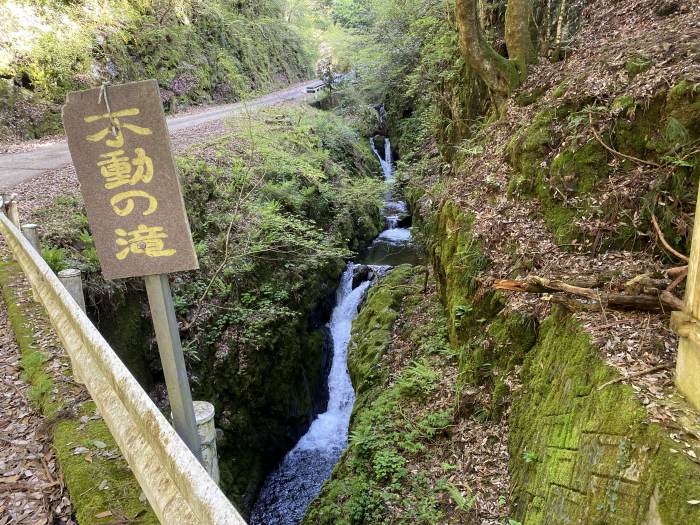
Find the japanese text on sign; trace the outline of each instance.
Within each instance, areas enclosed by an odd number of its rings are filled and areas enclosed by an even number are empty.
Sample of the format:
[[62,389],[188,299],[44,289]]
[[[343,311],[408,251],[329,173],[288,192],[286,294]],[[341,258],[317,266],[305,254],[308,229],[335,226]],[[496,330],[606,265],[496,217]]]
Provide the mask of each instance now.
[[103,273],[107,279],[164,273],[198,268],[182,200],[180,187],[170,149],[169,139],[156,82],[145,81],[117,86],[70,93],[63,111],[63,118],[71,154],[78,176]]

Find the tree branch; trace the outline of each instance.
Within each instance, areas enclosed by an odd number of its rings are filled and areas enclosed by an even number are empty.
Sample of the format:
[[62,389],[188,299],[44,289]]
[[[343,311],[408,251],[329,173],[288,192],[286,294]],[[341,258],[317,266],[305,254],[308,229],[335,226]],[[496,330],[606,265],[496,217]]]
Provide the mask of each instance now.
[[682,260],[688,263],[689,258],[676,250],[668,243],[663,234],[660,228],[656,218],[654,214],[652,214],[651,218],[654,229],[660,241],[664,248],[671,253]]
[[562,292],[588,299],[594,302],[594,305],[582,306],[587,303],[572,304],[575,309],[597,310],[596,303],[603,309],[654,311],[683,310],[683,302],[671,293],[665,290],[660,292],[656,289],[654,294],[627,294],[602,292],[597,290],[575,286],[559,280],[536,276],[529,276],[523,280],[498,280],[494,282],[493,289],[532,293],[543,293]]

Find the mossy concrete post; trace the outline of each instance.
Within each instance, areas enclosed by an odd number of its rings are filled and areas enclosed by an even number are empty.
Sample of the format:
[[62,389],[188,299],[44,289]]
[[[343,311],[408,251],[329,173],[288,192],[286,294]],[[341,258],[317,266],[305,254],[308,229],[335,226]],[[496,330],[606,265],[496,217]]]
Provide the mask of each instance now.
[[[86,312],[85,302],[80,269],[65,269],[58,272],[57,276],[63,285],[76,302],[82,311]],[[71,366],[73,373],[74,380],[80,384],[84,384],[84,382],[79,376],[78,369],[74,364],[71,357]]]
[[[29,242],[36,252],[40,255],[41,253],[41,249],[40,242],[38,234],[38,225],[32,223],[21,225],[21,231],[23,235]],[[33,301],[40,303],[40,298],[34,286],[32,286]],[[19,217],[17,220],[19,221]]]
[[211,403],[204,401],[194,401],[194,410],[199,437],[203,462],[203,465],[215,483],[219,484],[220,478],[219,474],[215,424],[214,419],[215,411],[214,407]]
[[700,409],[700,330],[697,323],[700,318],[700,273],[698,265],[700,261],[700,197],[697,202],[690,257],[688,265],[688,272],[683,312],[674,312],[671,321],[673,327],[681,337],[678,352],[676,370],[676,386],[681,392],[696,409]]

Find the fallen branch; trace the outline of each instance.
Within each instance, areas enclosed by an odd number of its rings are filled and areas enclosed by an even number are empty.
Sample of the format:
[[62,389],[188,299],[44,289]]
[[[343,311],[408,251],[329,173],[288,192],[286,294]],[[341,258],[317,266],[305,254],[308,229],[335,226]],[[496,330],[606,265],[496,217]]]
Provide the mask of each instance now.
[[631,160],[635,162],[659,168],[661,166],[653,161],[649,161],[625,154],[618,151],[607,145],[602,139],[593,125],[592,114],[589,109],[589,121],[590,127],[597,141],[607,150],[611,153],[618,156]]
[[664,271],[665,274],[670,278],[674,278],[679,276],[680,275],[686,275],[688,270],[688,265],[684,265],[682,266],[674,267]]
[[[592,289],[575,286],[559,280],[536,276],[529,276],[523,280],[498,280],[494,282],[493,289],[517,292],[538,293],[564,292],[573,295],[584,297],[599,305],[600,310],[608,309],[652,311],[683,310],[683,304],[681,300],[666,290],[652,295],[638,294],[609,293]],[[595,304],[584,307],[582,303],[574,303],[580,309],[599,311]]]
[[674,249],[666,240],[660,228],[656,218],[654,214],[652,214],[651,218],[654,229],[661,243],[664,247],[668,251],[685,262],[689,261],[688,257]]
[[666,287],[665,291],[670,292],[674,290],[687,276],[688,272],[688,267],[686,266],[684,270],[678,274],[678,276],[670,283],[668,287]]
[[630,379],[639,377],[660,371],[672,368],[674,366],[673,363],[664,363],[666,364],[657,365],[653,367],[637,372],[623,376],[617,378],[609,381],[601,385],[597,388],[599,391],[608,386],[614,384]]

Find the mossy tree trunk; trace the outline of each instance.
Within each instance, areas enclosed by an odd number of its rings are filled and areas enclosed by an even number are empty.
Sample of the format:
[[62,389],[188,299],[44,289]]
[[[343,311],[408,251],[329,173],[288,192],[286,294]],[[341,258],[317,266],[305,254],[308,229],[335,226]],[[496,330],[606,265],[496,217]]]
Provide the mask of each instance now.
[[518,70],[519,76],[521,82],[526,78],[528,65],[534,62],[536,57],[536,53],[531,36],[530,29],[530,21],[532,17],[532,0],[509,0],[507,7],[505,21],[505,40],[510,60],[514,62]]
[[457,0],[455,6],[461,53],[467,63],[479,76],[489,88],[497,108],[499,108],[512,91],[525,77],[527,66],[534,58],[534,51],[529,30],[529,23],[531,8],[531,0],[509,0],[506,16],[506,42],[512,60],[503,57],[486,41],[479,23],[478,8],[478,0]]

